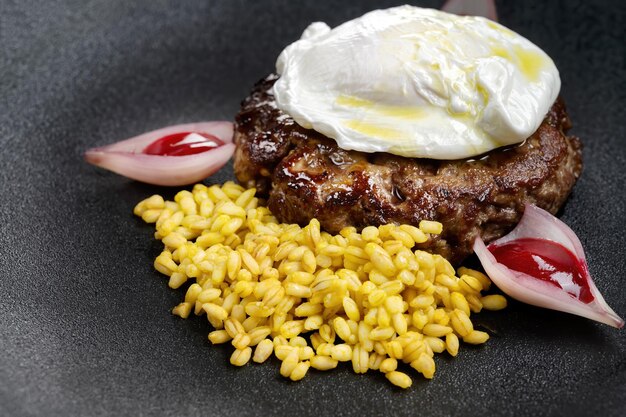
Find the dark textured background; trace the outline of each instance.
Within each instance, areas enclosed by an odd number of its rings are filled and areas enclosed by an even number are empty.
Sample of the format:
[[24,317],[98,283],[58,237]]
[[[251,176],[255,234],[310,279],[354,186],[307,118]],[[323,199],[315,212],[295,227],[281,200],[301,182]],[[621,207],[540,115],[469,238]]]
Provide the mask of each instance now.
[[[375,8],[400,4],[394,1],[364,1],[357,4],[328,1],[82,1],[48,2],[1,0],[0,13],[0,416],[124,415],[418,415],[623,415],[626,410],[626,332],[568,315],[513,304],[503,312],[478,315],[480,322],[498,332],[483,348],[463,347],[456,360],[440,354],[436,378],[428,383],[416,376],[411,390],[396,390],[377,372],[356,376],[347,366],[330,373],[311,372],[301,383],[291,383],[279,377],[277,362],[237,369],[228,365],[229,347],[210,347],[205,337],[210,329],[205,319],[181,320],[168,312],[183,295],[167,288],[166,279],[154,271],[151,264],[161,248],[152,239],[152,229],[131,215],[134,204],[157,191],[171,197],[175,190],[146,186],[86,165],[80,156],[86,148],[105,144],[145,131],[180,122],[233,118],[239,103],[256,80],[270,71],[280,50],[298,37],[309,21],[324,20],[333,26]],[[626,316],[625,169],[626,164],[625,79],[626,2],[544,1],[499,2],[500,21],[543,47],[558,64],[563,82],[562,90],[575,125],[573,132],[584,140],[585,170],[561,216],[579,235],[587,251],[591,272],[610,305],[622,316]],[[233,177],[229,167],[208,181],[220,182]],[[423,2],[438,8],[439,1]]]

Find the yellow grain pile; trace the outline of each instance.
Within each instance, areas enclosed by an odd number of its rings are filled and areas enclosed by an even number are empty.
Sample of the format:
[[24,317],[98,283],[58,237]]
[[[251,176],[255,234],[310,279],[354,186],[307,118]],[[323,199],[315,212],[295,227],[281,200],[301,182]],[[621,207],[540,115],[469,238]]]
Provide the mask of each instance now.
[[435,374],[434,352],[457,356],[460,343],[478,344],[486,342],[489,334],[474,329],[469,316],[483,308],[497,310],[506,307],[506,300],[500,295],[480,295],[491,283],[483,273],[463,268],[456,271],[444,257],[413,249],[416,244],[426,242],[431,234],[441,233],[441,223],[424,221],[417,227],[406,225],[388,225],[364,228],[361,233],[349,226],[335,236],[321,231],[319,223],[315,218],[306,227],[290,224],[279,224],[266,207],[261,206],[254,189],[247,190],[229,181],[221,186],[194,185],[192,192],[180,191],[172,202],[155,195],[139,203],[133,212],[147,222],[156,224],[155,237],[166,245],[154,264],[156,269],[169,277],[169,286],[176,289],[190,279],[196,281],[188,287],[184,301],[174,308],[173,313],[186,319],[192,311],[197,315],[205,314],[214,329],[207,338],[213,343],[231,343],[235,349],[230,359],[233,365],[242,366],[251,361],[264,362],[273,354],[281,361],[280,374],[295,381],[303,378],[311,367],[320,370],[334,369],[340,362],[351,362],[356,374],[378,369],[395,385],[406,388],[412,384],[410,376],[397,370],[399,361],[405,362],[428,379]]

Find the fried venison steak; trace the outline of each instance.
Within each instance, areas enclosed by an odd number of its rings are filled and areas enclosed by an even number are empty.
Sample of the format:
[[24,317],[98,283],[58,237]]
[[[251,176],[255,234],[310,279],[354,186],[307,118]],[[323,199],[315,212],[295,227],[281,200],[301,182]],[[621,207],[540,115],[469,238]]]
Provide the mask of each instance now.
[[443,234],[420,246],[447,257],[453,264],[458,264],[472,252],[473,241],[480,235],[487,243],[506,234],[520,221],[525,203],[531,203],[555,214],[566,200],[582,170],[581,145],[578,138],[565,135],[571,124],[562,101],[557,100],[536,132],[520,145],[494,150],[479,157],[461,160],[440,160],[407,158],[385,153],[367,153],[343,150],[334,141],[315,131],[302,128],[289,116],[277,108],[271,91],[276,76],[270,76],[256,84],[250,96],[246,98],[236,119],[234,168],[237,179],[246,187],[256,187],[260,195],[268,198],[268,206],[281,222],[306,224],[313,218],[317,218],[326,232],[335,233],[347,226],[361,227],[391,223],[418,225],[421,220],[435,220],[444,224]]

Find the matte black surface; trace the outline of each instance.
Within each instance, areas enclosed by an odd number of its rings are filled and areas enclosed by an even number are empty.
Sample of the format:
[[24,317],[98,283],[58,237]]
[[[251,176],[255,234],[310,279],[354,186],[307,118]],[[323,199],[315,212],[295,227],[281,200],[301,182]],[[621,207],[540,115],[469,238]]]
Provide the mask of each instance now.
[[[205,337],[210,330],[205,319],[180,320],[169,312],[184,293],[168,289],[165,278],[153,270],[152,263],[161,246],[152,239],[153,229],[132,215],[132,207],[155,191],[171,197],[176,190],[145,186],[85,164],[80,154],[88,147],[106,144],[145,131],[180,122],[232,118],[254,81],[271,71],[278,53],[314,19],[334,25],[373,9],[402,3],[393,1],[364,1],[357,4],[326,1],[84,1],[46,2],[3,0],[0,4],[0,355],[0,415],[16,416],[121,415],[481,415],[623,415],[626,411],[626,333],[580,318],[512,303],[506,311],[478,315],[480,322],[498,332],[483,348],[463,347],[457,359],[438,356],[436,378],[428,383],[416,376],[411,390],[395,390],[378,372],[357,377],[347,366],[330,373],[311,372],[301,383],[290,383],[279,376],[277,362],[237,369],[228,365],[230,347],[210,347]],[[625,2],[623,1],[499,2],[500,21],[542,46],[554,59],[562,74],[562,91],[574,122],[573,132],[583,139],[585,170],[561,216],[578,234],[587,252],[591,272],[609,304],[622,316],[626,316],[626,199],[624,195],[626,156],[626,93]],[[207,182],[220,182],[233,177],[229,167]],[[419,3],[439,7],[439,1]]]

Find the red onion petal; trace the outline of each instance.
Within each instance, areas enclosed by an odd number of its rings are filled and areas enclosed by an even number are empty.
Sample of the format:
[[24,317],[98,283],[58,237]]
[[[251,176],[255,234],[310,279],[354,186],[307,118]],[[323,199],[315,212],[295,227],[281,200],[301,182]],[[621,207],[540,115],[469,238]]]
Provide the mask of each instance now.
[[[234,152],[235,146],[232,142],[233,138],[233,123],[220,121],[185,124],[172,126],[145,133],[135,137],[102,147],[89,149],[85,153],[85,159],[92,164],[109,170],[132,179],[156,185],[173,186],[187,185],[204,179],[217,171],[228,162]],[[209,133],[217,137],[227,144],[208,151],[188,156],[171,156],[149,155],[142,153],[146,146],[158,139],[171,134],[186,131]]]
[[85,154],[86,160],[92,164],[132,179],[156,185],[171,186],[185,185],[201,181],[216,172],[225,165],[234,153],[235,145],[230,143],[223,146],[198,154],[187,156],[165,156],[141,154],[126,152],[107,151],[102,148],[89,150]]
[[527,204],[521,221],[511,233],[491,244],[498,245],[518,239],[525,238],[535,238],[551,240],[560,244],[572,251],[583,262],[586,281],[595,300],[587,304],[569,295],[566,291],[521,272],[515,271],[498,262],[479,237],[474,243],[474,250],[487,274],[498,287],[509,296],[522,302],[537,306],[570,313],[584,317],[619,328],[624,327],[624,322],[608,305],[593,282],[589,274],[581,244],[578,238],[568,226],[547,212],[535,206]]
[[498,21],[495,0],[449,0],[444,3],[441,10],[446,12],[460,15],[481,16],[488,18],[494,21]]

